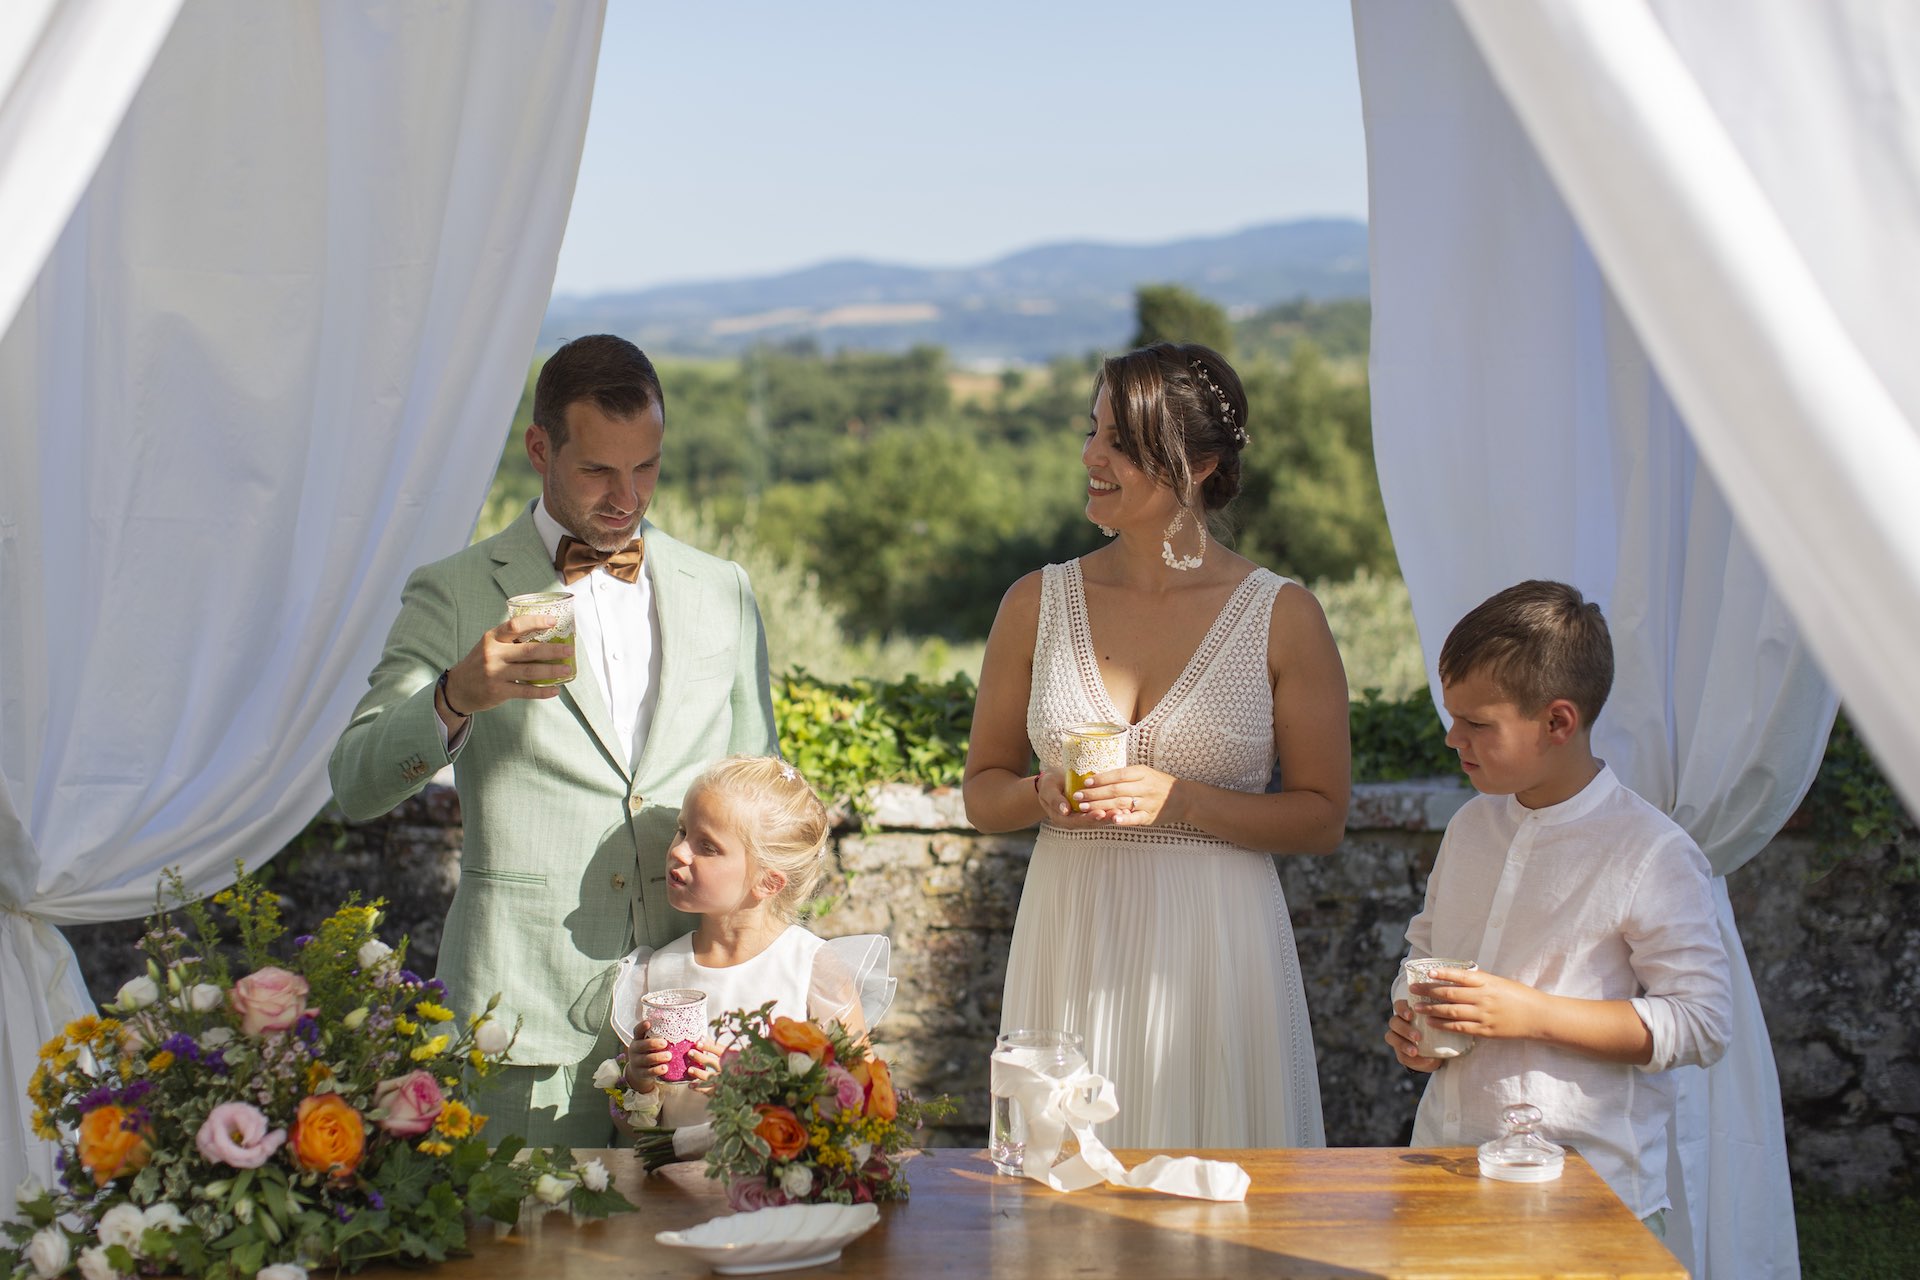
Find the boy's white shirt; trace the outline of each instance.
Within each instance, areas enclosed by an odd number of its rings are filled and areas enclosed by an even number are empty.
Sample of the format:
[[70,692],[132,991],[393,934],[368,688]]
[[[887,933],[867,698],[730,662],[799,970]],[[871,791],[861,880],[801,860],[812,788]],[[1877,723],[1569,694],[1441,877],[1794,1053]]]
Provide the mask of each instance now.
[[1471,1053],[1449,1061],[1431,1076],[1420,1104],[1412,1139],[1414,1146],[1476,1145],[1503,1132],[1502,1111],[1518,1101],[1540,1108],[1546,1135],[1576,1148],[1640,1218],[1666,1207],[1667,1132],[1674,1115],[1674,1085],[1666,1070],[1682,1064],[1709,1065],[1720,1057],[1731,1035],[1730,974],[1714,908],[1709,865],[1691,838],[1665,815],[1628,790],[1605,766],[1581,792],[1558,805],[1530,811],[1511,796],[1476,796],[1449,823],[1428,885],[1425,907],[1408,926],[1409,955],[1474,960],[1483,970],[1559,996],[1630,1001],[1653,1037],[1652,1059],[1643,1066],[1608,1062],[1538,1041],[1480,1039]]

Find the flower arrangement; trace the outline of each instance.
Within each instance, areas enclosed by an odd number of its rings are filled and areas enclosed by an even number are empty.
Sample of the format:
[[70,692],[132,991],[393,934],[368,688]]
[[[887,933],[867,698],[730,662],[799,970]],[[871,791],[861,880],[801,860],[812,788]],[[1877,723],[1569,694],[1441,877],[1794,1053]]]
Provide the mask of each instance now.
[[[710,1093],[711,1132],[706,1153],[707,1177],[726,1182],[729,1205],[740,1212],[792,1203],[854,1203],[905,1198],[910,1194],[904,1168],[912,1153],[913,1136],[925,1123],[952,1110],[945,1097],[921,1104],[893,1084],[888,1064],[836,1023],[825,1026],[772,1015],[771,1002],[753,1011],[726,1012],[716,1022],[717,1037],[726,1045]],[[652,1130],[640,1135],[635,1149],[649,1171],[675,1159],[675,1130]],[[678,1149],[688,1151],[683,1133]]]
[[[0,1278],[51,1280],[76,1270],[87,1280],[163,1272],[220,1280],[301,1280],[309,1266],[354,1271],[378,1260],[438,1261],[465,1248],[469,1211],[512,1225],[529,1195],[588,1219],[632,1209],[597,1160],[578,1167],[563,1148],[515,1161],[525,1144],[513,1138],[490,1150],[480,1135],[487,1120],[465,1101],[475,1083],[504,1062],[517,1032],[498,1015],[498,997],[464,1022],[445,1004],[445,988],[404,969],[405,944],[392,949],[373,934],[381,904],[350,901],[278,959],[271,948],[283,937],[276,898],[244,870],[237,883],[211,900],[236,927],[245,971],[236,977],[214,915],[171,875],[140,945],[148,963],[101,1012],[70,1023],[44,1046],[29,1088],[35,1133],[57,1144],[58,1188],[25,1185],[16,1193],[21,1219],[4,1227],[12,1247],[0,1247]],[[163,904],[178,901],[192,933],[175,926]]]

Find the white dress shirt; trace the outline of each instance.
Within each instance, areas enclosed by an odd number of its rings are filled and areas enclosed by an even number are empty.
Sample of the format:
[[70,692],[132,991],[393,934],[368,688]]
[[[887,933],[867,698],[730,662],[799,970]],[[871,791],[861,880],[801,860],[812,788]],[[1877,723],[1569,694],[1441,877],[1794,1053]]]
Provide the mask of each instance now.
[[1410,954],[1472,960],[1489,972],[1559,996],[1630,1002],[1653,1036],[1652,1059],[1642,1066],[1605,1061],[1531,1039],[1485,1039],[1432,1074],[1419,1104],[1413,1146],[1477,1145],[1504,1132],[1503,1109],[1521,1101],[1542,1111],[1542,1133],[1576,1148],[1635,1213],[1643,1218],[1666,1206],[1667,1129],[1674,1117],[1674,1085],[1668,1069],[1684,1064],[1711,1065],[1726,1049],[1732,1018],[1728,963],[1714,910],[1709,864],[1686,832],[1623,785],[1605,766],[1581,792],[1560,804],[1531,811],[1511,796],[1476,796],[1450,821],[1428,884],[1425,906],[1407,928]]
[[[564,588],[573,594],[576,629],[575,654],[580,678],[589,674],[597,681],[630,769],[644,748],[657,705],[662,646],[657,611],[654,607],[650,563],[644,561],[636,582],[628,584],[600,567]],[[544,497],[535,504],[533,522],[551,558],[556,555],[561,539],[569,533],[545,508]]]

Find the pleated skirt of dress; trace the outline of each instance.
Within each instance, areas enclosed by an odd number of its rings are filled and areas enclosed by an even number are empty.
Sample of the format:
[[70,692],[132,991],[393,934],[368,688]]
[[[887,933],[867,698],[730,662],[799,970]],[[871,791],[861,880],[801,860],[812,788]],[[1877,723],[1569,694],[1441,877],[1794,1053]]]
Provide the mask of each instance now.
[[1108,1146],[1137,1148],[1323,1146],[1325,1142],[1310,1025],[1290,921],[1272,857],[1203,837],[1056,830],[1041,828],[1022,893],[1009,960],[1001,1028],[1057,1029],[1081,1034],[1091,1069],[1114,1082],[1120,1114],[1096,1130]]

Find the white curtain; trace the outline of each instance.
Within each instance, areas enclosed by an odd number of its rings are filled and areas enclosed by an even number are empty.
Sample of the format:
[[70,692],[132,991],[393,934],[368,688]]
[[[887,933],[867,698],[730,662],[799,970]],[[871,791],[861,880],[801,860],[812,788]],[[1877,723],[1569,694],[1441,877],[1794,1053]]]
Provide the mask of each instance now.
[[[593,83],[604,3],[395,5],[377,0],[187,0],[0,347],[0,778],[0,1095],[20,1102],[39,1042],[90,1004],[58,925],[138,916],[151,906],[160,869],[175,866],[201,895],[278,850],[326,800],[325,759],[370,670],[409,569],[465,545],[527,372],[570,204]],[[28,1137],[21,1105],[0,1108],[0,1187],[50,1173],[50,1149]]]
[[[1383,491],[1430,665],[1452,621],[1494,590],[1532,575],[1574,581],[1607,608],[1620,654],[1615,694],[1595,731],[1599,748],[1629,784],[1688,826],[1722,877],[1758,852],[1799,800],[1816,769],[1834,703],[1809,654],[1817,654],[1910,799],[1920,792],[1920,686],[1904,656],[1920,624],[1920,446],[1920,363],[1909,357],[1920,314],[1920,136],[1920,17],[1899,6],[1778,0],[1421,5],[1355,0],[1372,192],[1374,431]],[[1687,1075],[1673,1169],[1675,1250],[1704,1276],[1798,1274],[1776,1074],[1722,882],[1720,916],[1735,966],[1738,1040],[1719,1067]]]
[[180,8],[181,0],[10,0],[0,8],[0,229],[0,334],[6,329],[88,181]]

